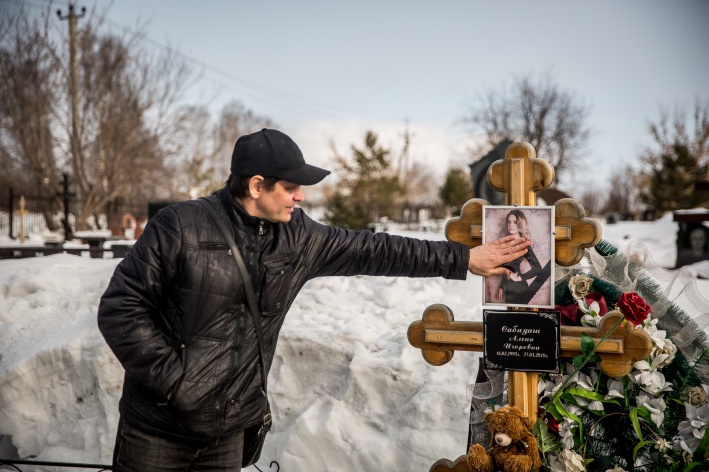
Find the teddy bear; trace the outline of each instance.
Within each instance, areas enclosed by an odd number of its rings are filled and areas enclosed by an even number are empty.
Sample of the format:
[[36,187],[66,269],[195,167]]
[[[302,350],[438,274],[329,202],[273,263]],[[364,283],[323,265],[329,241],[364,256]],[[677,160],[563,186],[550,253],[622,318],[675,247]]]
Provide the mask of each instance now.
[[532,427],[531,420],[516,406],[503,406],[495,411],[486,413],[484,418],[492,437],[490,447],[488,451],[480,444],[473,444],[470,448],[467,455],[468,466],[472,472],[528,472],[539,469],[542,464],[536,439],[531,431]]

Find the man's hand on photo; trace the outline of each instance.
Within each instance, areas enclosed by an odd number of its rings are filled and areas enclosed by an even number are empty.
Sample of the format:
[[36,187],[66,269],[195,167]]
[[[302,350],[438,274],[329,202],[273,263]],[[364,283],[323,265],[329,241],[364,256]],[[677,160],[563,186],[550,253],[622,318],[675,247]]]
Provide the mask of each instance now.
[[488,243],[470,249],[470,259],[468,268],[471,273],[482,276],[499,275],[505,275],[509,274],[510,270],[501,266],[510,262],[526,254],[528,247],[531,243],[524,238],[520,238],[510,235]]

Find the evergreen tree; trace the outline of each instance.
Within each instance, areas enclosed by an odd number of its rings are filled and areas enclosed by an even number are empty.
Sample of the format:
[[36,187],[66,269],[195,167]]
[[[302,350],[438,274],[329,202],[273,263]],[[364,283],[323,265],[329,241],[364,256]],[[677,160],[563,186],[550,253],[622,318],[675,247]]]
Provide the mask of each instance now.
[[472,198],[472,185],[468,175],[462,168],[450,168],[447,172],[443,186],[439,190],[439,195],[443,203],[450,209],[451,213],[456,213],[466,201]]
[[642,171],[638,181],[642,183],[641,201],[656,211],[659,217],[663,212],[681,209],[689,209],[709,203],[709,193],[694,191],[696,181],[709,179],[707,172],[709,168],[709,101],[697,98],[693,108],[690,113],[679,107],[671,114],[665,109],[661,110],[660,117],[657,121],[650,123],[649,130],[655,142],[653,147],[646,147],[641,158],[647,167]]
[[703,204],[709,202],[709,195],[694,190],[694,182],[706,178],[709,167],[706,163],[701,164],[698,156],[690,152],[688,147],[683,144],[675,143],[671,148],[661,155],[659,160],[653,164],[649,174],[649,188],[641,194],[641,200],[661,214],[668,211],[694,208]]
[[363,149],[351,145],[352,155],[351,159],[341,156],[336,156],[336,164],[340,178],[336,190],[326,201],[325,221],[335,226],[356,229],[368,228],[382,217],[395,217],[397,209],[397,198],[403,191],[403,186],[391,165],[390,151],[379,144],[377,135],[371,131],[367,131]]

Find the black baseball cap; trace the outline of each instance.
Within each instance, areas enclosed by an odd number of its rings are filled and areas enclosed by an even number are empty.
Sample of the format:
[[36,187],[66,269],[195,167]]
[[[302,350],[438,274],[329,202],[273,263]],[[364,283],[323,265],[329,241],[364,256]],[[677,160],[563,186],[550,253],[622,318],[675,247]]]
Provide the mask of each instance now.
[[238,175],[249,176],[260,175],[264,177],[276,177],[300,185],[313,185],[319,182],[329,175],[331,171],[307,164],[299,147],[289,136],[277,130],[264,128],[260,131],[250,134],[241,136],[236,142],[231,161],[231,172]]

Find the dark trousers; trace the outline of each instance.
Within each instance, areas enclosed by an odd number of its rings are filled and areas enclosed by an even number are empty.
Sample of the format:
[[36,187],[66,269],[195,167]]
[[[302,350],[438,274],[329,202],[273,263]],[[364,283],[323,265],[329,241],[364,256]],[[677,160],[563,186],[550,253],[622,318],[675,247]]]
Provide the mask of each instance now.
[[222,471],[237,472],[241,470],[243,447],[243,431],[222,439],[218,444],[198,447],[185,442],[181,442],[149,434],[129,424],[122,417],[119,422],[113,458],[113,472],[183,472]]

